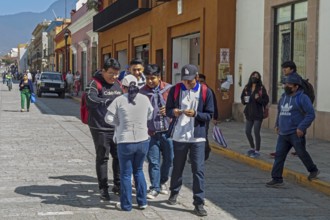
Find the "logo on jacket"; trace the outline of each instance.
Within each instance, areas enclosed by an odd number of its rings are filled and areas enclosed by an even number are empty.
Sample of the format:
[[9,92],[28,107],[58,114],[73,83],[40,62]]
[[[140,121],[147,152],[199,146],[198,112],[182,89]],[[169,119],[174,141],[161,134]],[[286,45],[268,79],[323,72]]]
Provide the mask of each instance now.
[[281,110],[280,115],[289,116],[291,116],[291,113],[290,112],[293,106],[294,105],[290,105],[289,107],[289,103],[284,104],[286,105],[281,105]]

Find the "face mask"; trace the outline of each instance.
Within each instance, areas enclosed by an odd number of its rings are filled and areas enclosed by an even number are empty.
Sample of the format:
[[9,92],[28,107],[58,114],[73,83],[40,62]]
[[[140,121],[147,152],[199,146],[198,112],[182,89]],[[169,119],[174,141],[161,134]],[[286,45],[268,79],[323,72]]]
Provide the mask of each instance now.
[[258,83],[259,81],[259,79],[255,77],[252,77],[251,80],[252,83]]
[[289,95],[290,95],[294,92],[293,91],[291,87],[285,87],[284,89],[286,94]]

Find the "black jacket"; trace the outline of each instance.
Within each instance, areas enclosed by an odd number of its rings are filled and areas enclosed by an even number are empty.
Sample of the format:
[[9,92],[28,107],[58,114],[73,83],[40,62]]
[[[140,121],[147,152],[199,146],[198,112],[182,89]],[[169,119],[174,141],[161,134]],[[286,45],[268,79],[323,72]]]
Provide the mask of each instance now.
[[105,81],[101,74],[101,72],[97,72],[93,77],[98,80],[102,85],[102,90],[98,91],[96,82],[93,80],[91,81],[86,89],[87,96],[86,100],[86,104],[89,112],[88,119],[88,124],[91,129],[106,130],[114,130],[114,126],[110,125],[105,122],[104,118],[107,112],[107,108],[112,102],[115,98],[123,94],[120,82],[116,81],[114,84],[110,84]]
[[[246,106],[245,107],[244,112],[246,119],[250,121],[255,120],[263,120],[263,116],[264,108],[268,103],[269,101],[269,97],[266,90],[263,85],[262,87],[256,87],[254,91],[252,93],[251,88],[247,87],[244,88],[241,95],[241,103]],[[245,103],[244,98],[244,96],[250,96],[250,98],[249,103]],[[256,99],[255,97],[257,93],[260,96]]]

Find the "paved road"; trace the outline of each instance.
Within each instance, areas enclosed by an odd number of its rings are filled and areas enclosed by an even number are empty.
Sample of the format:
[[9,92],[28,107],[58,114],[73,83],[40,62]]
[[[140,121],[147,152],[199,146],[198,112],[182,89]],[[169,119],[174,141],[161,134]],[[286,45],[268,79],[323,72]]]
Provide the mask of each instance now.
[[[39,98],[37,104],[32,106],[29,113],[25,112],[21,113],[19,103],[19,94],[16,84],[11,92],[0,82],[0,219],[114,219],[130,219],[134,220],[147,219],[200,219],[191,212],[193,208],[191,191],[192,181],[188,164],[184,174],[184,186],[180,196],[178,205],[170,206],[166,204],[167,196],[160,196],[149,202],[149,207],[143,211],[135,209],[128,213],[116,210],[115,204],[118,200],[118,196],[112,195],[112,201],[102,203],[99,199],[98,190],[94,167],[94,149],[88,128],[79,121],[79,104],[70,99],[60,99],[50,96]],[[326,220],[330,219],[330,200],[328,196],[308,188],[302,187],[292,182],[287,182],[283,189],[270,189],[265,187],[264,183],[269,180],[269,173],[225,158],[213,153],[206,164],[206,208],[210,216],[202,219],[233,219],[242,220],[295,219]]]

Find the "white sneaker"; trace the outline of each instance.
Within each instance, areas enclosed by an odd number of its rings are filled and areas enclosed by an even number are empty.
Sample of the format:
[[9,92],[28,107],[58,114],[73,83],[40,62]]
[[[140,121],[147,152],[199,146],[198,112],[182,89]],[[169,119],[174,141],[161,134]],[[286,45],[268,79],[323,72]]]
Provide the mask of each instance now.
[[146,205],[138,205],[138,208],[142,210],[146,209],[148,207],[147,203]]
[[160,194],[168,195],[169,194],[166,183],[162,184],[161,185]]
[[115,205],[118,210],[122,210],[121,205],[121,203],[119,202],[117,203],[115,204],[117,205]]

